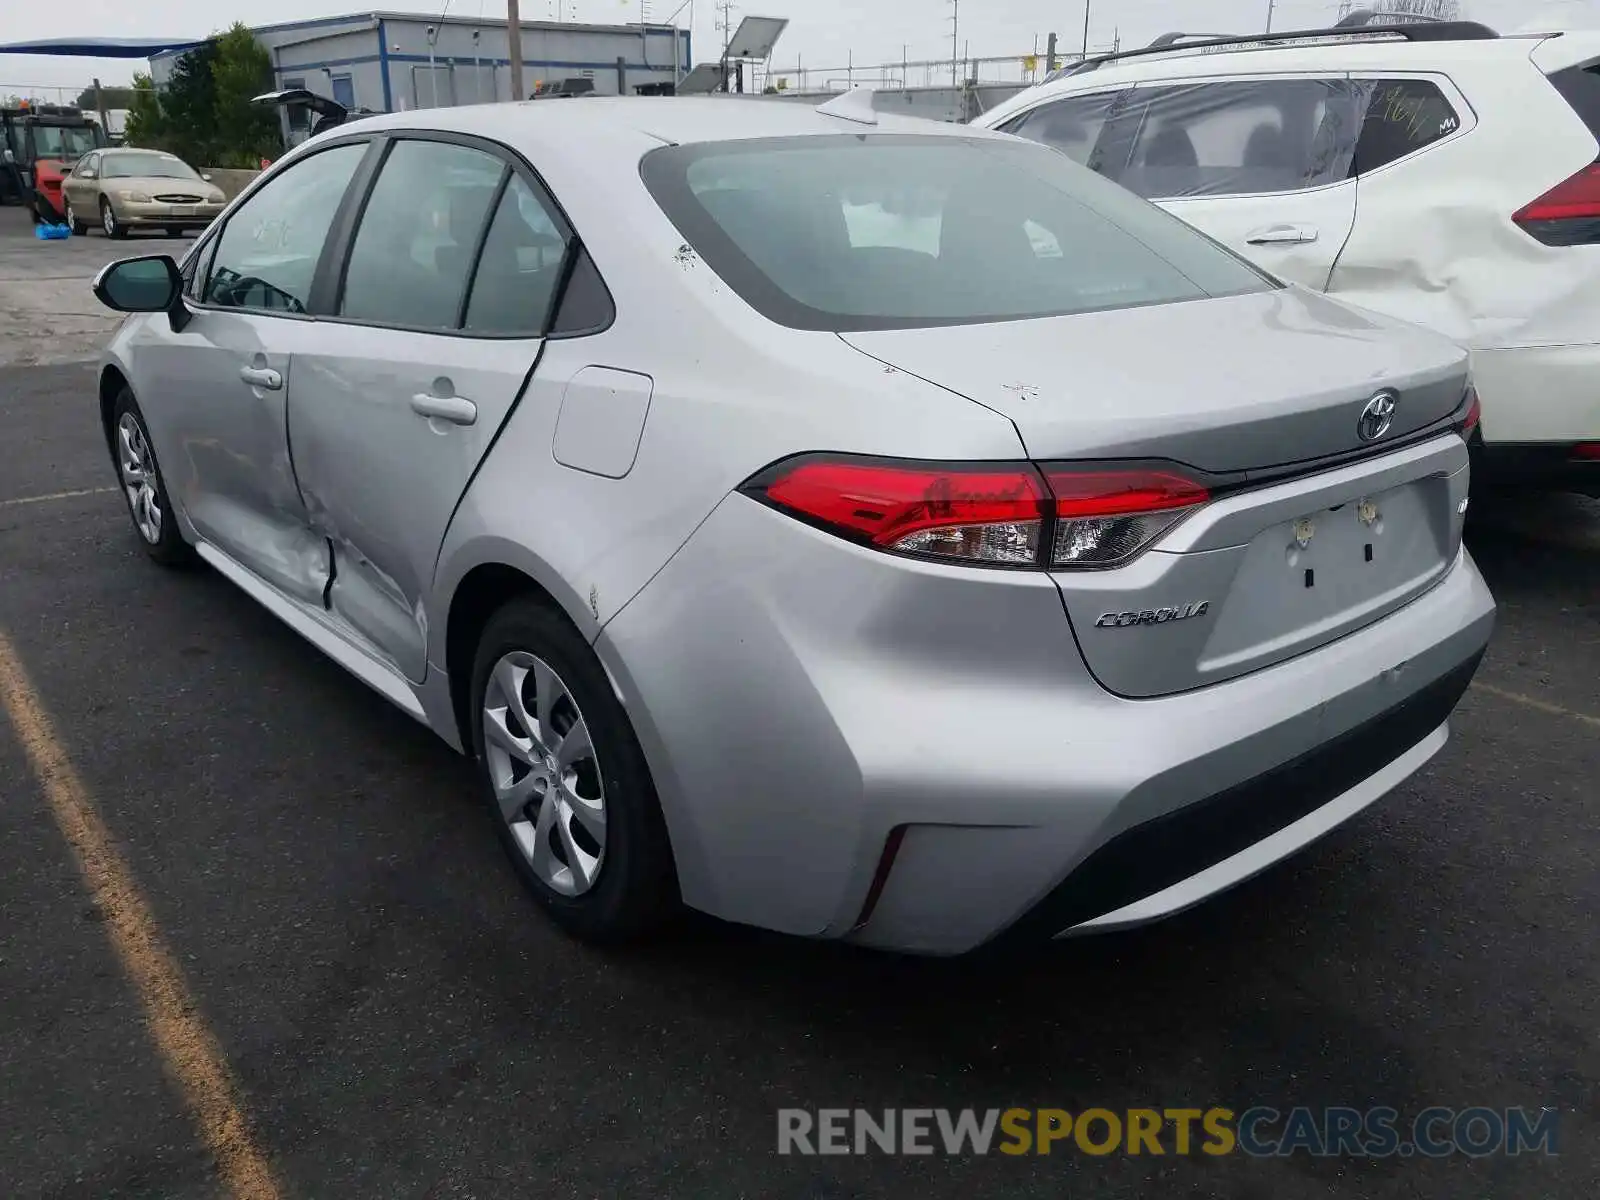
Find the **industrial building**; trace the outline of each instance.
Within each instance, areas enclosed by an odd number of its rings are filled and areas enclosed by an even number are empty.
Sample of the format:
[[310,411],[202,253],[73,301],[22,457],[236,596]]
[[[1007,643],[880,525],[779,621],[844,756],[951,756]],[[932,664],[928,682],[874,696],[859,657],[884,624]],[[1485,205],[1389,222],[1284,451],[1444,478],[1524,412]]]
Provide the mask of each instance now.
[[[372,12],[262,26],[252,30],[272,57],[275,89],[305,87],[347,106],[383,112],[508,100],[512,95],[507,26],[504,20],[389,12]],[[522,96],[572,80],[588,81],[572,87],[599,94],[634,94],[642,88],[661,91],[691,69],[690,31],[660,25],[602,25],[527,20],[521,24]],[[181,51],[168,51],[150,59],[153,79],[158,87],[167,81]]]

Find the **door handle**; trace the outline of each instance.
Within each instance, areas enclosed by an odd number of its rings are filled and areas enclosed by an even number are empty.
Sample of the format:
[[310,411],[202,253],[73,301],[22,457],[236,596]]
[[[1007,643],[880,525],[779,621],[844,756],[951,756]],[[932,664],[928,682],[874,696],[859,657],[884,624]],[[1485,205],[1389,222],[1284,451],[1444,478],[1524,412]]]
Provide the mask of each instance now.
[[1260,229],[1248,235],[1245,242],[1251,245],[1279,245],[1312,243],[1318,240],[1319,232],[1315,226],[1295,224],[1279,224]]
[[239,373],[241,379],[252,386],[270,390],[280,390],[284,382],[279,371],[270,368],[247,366],[241,368]]
[[473,425],[477,418],[477,407],[471,400],[454,395],[442,396],[419,392],[411,397],[411,407],[417,414],[432,418],[436,418],[460,425]]

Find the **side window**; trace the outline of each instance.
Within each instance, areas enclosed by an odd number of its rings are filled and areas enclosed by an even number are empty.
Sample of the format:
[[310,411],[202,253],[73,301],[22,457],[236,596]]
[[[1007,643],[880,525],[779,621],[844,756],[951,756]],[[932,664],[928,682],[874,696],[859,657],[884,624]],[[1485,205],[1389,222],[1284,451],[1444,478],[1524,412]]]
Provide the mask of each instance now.
[[1436,85],[1425,80],[1392,79],[1359,82],[1366,95],[1366,107],[1355,157],[1355,174],[1369,173],[1448,136],[1460,127],[1460,118],[1448,100]]
[[483,151],[451,143],[407,139],[396,142],[385,161],[363,211],[347,264],[339,314],[353,319],[421,329],[456,329],[478,245],[506,167],[500,159]]
[[1066,154],[1080,164],[1102,171],[1103,164],[1093,157],[1107,123],[1117,110],[1119,100],[1128,94],[1124,92],[1109,92],[1070,98],[1039,106],[1003,127],[1004,131],[1047,145]]
[[569,244],[542,199],[519,177],[513,176],[502,196],[480,258],[466,312],[464,328],[474,333],[538,336],[546,329]]
[[218,240],[211,270],[207,274],[202,301],[215,306],[298,313],[306,311],[316,267],[343,194],[368,148],[365,142],[335,147],[304,158],[262,186],[230,217]]
[[608,289],[586,249],[580,244],[566,287],[562,292],[557,313],[549,329],[549,336],[583,336],[599,332],[609,327],[615,318],[615,306]]
[[1137,131],[1118,182],[1148,199],[1276,193],[1322,186],[1349,178],[1360,126],[1357,88],[1342,80],[1264,79],[1244,81],[1224,81],[1138,89],[1120,120],[1135,122]]

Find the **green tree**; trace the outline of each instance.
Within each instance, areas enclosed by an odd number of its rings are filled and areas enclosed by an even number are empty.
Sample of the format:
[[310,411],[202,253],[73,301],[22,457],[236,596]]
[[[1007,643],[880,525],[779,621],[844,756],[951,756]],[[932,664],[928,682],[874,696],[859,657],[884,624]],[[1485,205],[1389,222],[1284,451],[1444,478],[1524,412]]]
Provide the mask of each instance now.
[[[101,90],[104,106],[108,109],[131,109],[136,87],[102,86]],[[77,106],[86,110],[96,109],[96,99],[95,88],[91,85],[83,90],[76,99]]]
[[251,103],[252,98],[272,89],[273,74],[270,56],[246,26],[237,22],[216,41],[216,57],[212,65],[214,83],[215,129],[218,157],[211,165],[254,167],[262,157],[276,157],[282,148],[282,135],[276,110],[261,108]]
[[126,133],[127,144],[167,150],[195,166],[254,167],[262,157],[275,158],[282,148],[277,112],[252,105],[252,98],[272,88],[272,69],[269,55],[243,23],[235,23],[228,31],[177,57],[168,83],[157,90],[148,75],[135,75]]
[[128,106],[129,110],[125,130],[125,140],[128,145],[152,148],[161,148],[166,134],[165,115],[151,77],[148,73],[135,73]]
[[171,76],[160,97],[166,125],[164,148],[193,165],[212,164],[217,142],[215,127],[216,97],[214,66],[217,56],[216,43],[209,42],[179,56],[175,62]]

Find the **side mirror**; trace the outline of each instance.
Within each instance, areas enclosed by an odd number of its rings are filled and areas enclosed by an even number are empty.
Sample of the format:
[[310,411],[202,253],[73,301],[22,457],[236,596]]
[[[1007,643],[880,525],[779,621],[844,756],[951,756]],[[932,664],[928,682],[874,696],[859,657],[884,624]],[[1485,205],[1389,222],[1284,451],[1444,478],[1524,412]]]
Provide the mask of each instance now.
[[3,154],[4,162],[9,165],[15,163],[15,157],[11,148],[5,147]]
[[120,260],[108,265],[96,277],[92,285],[94,294],[101,303],[114,311],[130,313],[167,312],[175,331],[187,324],[189,315],[182,303],[182,276],[174,260],[168,254]]
[[213,177],[210,173],[203,173],[201,177],[202,177],[203,181],[210,182],[212,181]]

